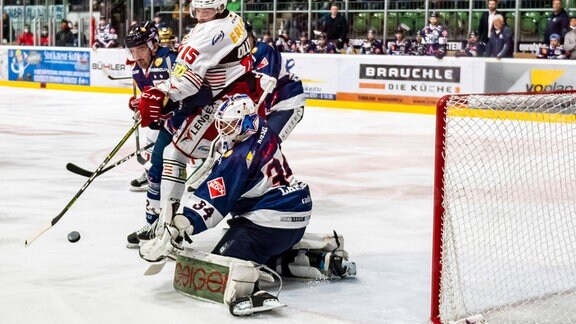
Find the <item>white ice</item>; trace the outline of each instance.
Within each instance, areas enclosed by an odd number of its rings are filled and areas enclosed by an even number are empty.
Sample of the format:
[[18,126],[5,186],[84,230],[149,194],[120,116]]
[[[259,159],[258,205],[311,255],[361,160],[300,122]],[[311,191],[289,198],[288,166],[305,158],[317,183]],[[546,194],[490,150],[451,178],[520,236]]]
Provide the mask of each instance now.
[[[86,168],[95,169],[131,126],[131,114],[127,108],[127,95],[102,94],[0,87],[0,260],[0,323],[231,323],[235,322],[288,323],[425,323],[429,313],[430,285],[434,120],[433,116],[316,108],[308,107],[303,120],[284,145],[284,152],[297,178],[310,184],[314,205],[313,216],[308,231],[328,234],[334,229],[344,235],[351,259],[357,263],[358,277],[339,281],[287,282],[279,298],[289,306],[281,310],[244,319],[232,317],[224,306],[195,300],[177,293],[172,287],[173,262],[157,276],[142,276],[148,264],[140,259],[137,251],[125,248],[126,235],[144,225],[144,193],[128,192],[129,181],[143,172],[137,162],[132,160],[96,179],[59,222],[25,249],[24,239],[58,214],[87,179],[64,170],[66,162],[73,162]],[[222,231],[218,228],[198,239],[198,245],[215,240]],[[78,243],[69,243],[65,236],[72,230],[80,231],[82,238]],[[135,149],[134,139],[130,139],[117,156],[127,155]]]

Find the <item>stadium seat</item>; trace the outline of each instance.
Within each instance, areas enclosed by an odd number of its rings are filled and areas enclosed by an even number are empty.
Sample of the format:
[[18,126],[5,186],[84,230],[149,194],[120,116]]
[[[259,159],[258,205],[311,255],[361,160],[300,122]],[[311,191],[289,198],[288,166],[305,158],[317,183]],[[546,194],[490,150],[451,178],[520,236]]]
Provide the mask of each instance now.
[[384,17],[383,13],[375,13],[370,16],[369,24],[370,22],[370,27],[371,29],[375,29],[379,34],[382,32],[383,28],[383,23]]
[[520,33],[526,36],[533,36],[536,34],[537,30],[537,23],[540,17],[539,13],[533,12],[527,12],[521,17],[520,24]]
[[424,12],[423,12],[416,13],[414,27],[417,32],[418,31],[422,30],[427,23]]
[[515,13],[513,12],[507,12],[506,15],[506,23],[508,27],[510,27],[513,32],[515,32],[515,19],[516,21]]
[[353,30],[357,33],[361,34],[365,34],[367,32],[368,26],[368,17],[366,13],[357,13],[353,15]]
[[388,13],[387,24],[387,34],[391,34],[397,28],[398,24],[398,14],[394,12],[390,12]]
[[473,30],[478,31],[480,23],[480,19],[482,15],[482,12],[480,11],[474,11],[472,15],[472,23],[471,30]]

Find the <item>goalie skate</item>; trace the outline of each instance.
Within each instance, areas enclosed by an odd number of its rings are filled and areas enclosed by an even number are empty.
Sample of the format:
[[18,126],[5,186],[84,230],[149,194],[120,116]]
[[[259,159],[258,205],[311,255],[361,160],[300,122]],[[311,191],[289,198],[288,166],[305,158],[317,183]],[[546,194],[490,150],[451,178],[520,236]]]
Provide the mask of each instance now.
[[286,306],[285,304],[280,303],[277,297],[265,291],[259,291],[251,295],[239,298],[231,303],[230,302],[229,309],[230,313],[235,316],[248,316],[257,313],[269,311]]
[[154,231],[153,226],[149,225],[151,224],[147,224],[140,229],[132,233],[127,236],[127,242],[126,247],[129,248],[138,248],[144,243],[148,241],[154,237]]

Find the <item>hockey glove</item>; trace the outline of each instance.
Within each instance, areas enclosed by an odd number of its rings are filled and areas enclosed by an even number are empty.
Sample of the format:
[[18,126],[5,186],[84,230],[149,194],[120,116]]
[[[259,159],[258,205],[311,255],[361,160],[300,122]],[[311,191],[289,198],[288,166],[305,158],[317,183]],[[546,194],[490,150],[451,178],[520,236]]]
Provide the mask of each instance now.
[[130,110],[131,110],[134,112],[138,111],[138,107],[140,102],[140,97],[132,96],[129,100],[128,106]]
[[142,92],[140,101],[138,105],[138,109],[140,113],[141,117],[141,124],[144,128],[148,126],[153,122],[157,121],[161,118],[161,114],[164,103],[166,96],[166,94],[157,88],[147,88]]

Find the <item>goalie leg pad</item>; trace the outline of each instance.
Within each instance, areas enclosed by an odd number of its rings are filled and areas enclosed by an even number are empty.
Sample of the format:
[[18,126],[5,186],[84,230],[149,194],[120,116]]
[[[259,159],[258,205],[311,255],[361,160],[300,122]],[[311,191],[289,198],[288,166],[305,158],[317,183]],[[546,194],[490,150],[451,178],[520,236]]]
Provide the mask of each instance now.
[[234,301],[239,298],[251,295],[259,278],[264,275],[252,262],[235,258],[217,255],[187,248],[179,254],[176,263],[176,270],[174,280],[174,286],[176,290],[186,295],[196,298],[229,305]]

